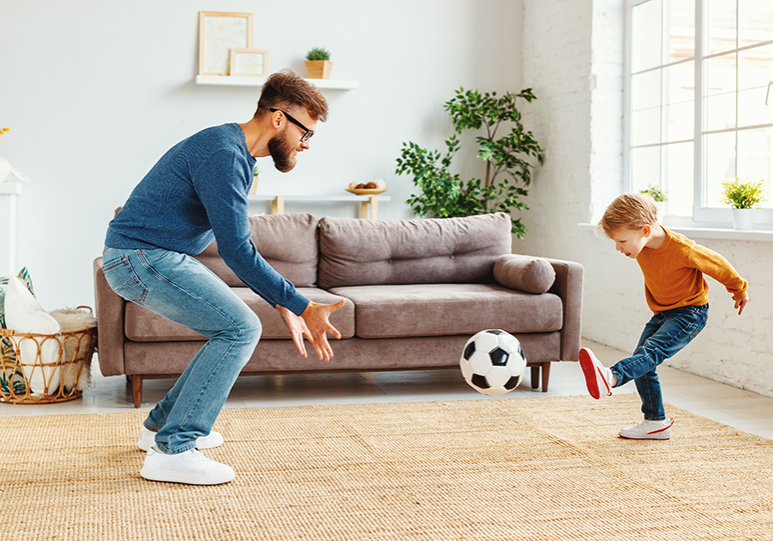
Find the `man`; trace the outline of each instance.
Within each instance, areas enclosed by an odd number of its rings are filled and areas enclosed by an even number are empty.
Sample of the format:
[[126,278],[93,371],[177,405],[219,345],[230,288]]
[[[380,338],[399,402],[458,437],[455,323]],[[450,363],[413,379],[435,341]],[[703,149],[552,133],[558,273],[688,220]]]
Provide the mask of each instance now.
[[294,167],[298,153],[307,150],[318,121],[326,121],[328,105],[319,90],[288,70],[271,75],[264,85],[254,117],[244,124],[231,123],[203,130],[181,142],[166,153],[138,185],[108,228],[103,256],[105,277],[113,290],[122,297],[200,333],[209,339],[162,401],[149,414],[140,433],[139,446],[148,452],[140,475],[149,480],[195,484],[221,484],[234,479],[233,468],[209,459],[198,451],[223,444],[223,437],[211,429],[241,369],[249,361],[263,329],[257,316],[222,281],[191,256],[201,252],[216,239],[221,257],[242,281],[279,311],[299,353],[306,358],[305,335],[321,359],[329,360],[333,355],[327,332],[340,339],[340,333],[329,322],[329,314],[343,306],[344,301],[329,305],[314,303],[301,294],[263,259],[252,241],[248,218],[248,194],[257,157],[271,156],[277,169],[285,173]]

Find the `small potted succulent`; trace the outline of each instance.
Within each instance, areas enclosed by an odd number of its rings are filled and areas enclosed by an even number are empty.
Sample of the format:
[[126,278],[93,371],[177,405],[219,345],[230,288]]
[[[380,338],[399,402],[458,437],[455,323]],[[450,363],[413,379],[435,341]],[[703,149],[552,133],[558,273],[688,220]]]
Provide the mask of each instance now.
[[754,228],[753,210],[766,200],[763,187],[765,181],[764,179],[757,182],[742,182],[736,177],[735,181],[726,181],[722,183],[722,203],[731,206],[733,215],[734,228],[738,230],[750,230]]
[[330,52],[326,49],[318,47],[314,47],[307,53],[305,65],[306,65],[307,77],[313,79],[329,79],[333,64],[330,60]]
[[640,190],[639,194],[640,193],[647,194],[651,196],[655,202],[657,208],[657,212],[658,220],[662,222],[662,219],[665,214],[665,204],[668,199],[664,192],[660,188],[650,184],[647,189]]

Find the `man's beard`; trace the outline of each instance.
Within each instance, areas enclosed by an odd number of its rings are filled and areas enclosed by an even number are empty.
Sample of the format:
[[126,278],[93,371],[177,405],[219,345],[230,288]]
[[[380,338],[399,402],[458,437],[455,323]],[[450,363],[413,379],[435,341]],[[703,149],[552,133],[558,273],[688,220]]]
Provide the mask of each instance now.
[[282,132],[274,136],[268,143],[268,148],[277,170],[281,172],[288,172],[295,167],[297,160],[295,153],[295,147],[286,136],[286,128]]

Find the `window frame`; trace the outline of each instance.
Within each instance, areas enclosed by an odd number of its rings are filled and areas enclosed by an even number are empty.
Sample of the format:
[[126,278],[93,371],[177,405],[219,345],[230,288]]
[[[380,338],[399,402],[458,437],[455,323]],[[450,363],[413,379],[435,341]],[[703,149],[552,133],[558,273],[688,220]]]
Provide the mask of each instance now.
[[[730,132],[736,134],[745,130],[765,128],[773,129],[773,124],[739,127],[736,113],[736,127],[719,130],[705,130],[707,111],[704,90],[705,86],[704,65],[709,59],[729,54],[737,55],[741,52],[773,44],[773,40],[738,48],[739,33],[736,31],[736,47],[729,51],[705,55],[708,45],[705,33],[708,22],[706,0],[694,0],[695,10],[695,48],[692,60],[694,67],[694,122],[692,139],[670,141],[664,140],[662,122],[664,101],[662,81],[660,105],[661,109],[660,141],[652,145],[661,148],[660,172],[657,185],[661,187],[665,177],[664,148],[674,143],[692,141],[693,147],[693,205],[692,216],[667,216],[662,219],[666,225],[712,228],[725,228],[732,223],[731,208],[706,207],[707,180],[705,173],[707,166],[706,135]],[[661,70],[690,61],[686,60],[663,64],[666,49],[661,49],[661,63],[656,67],[633,73],[633,10],[637,6],[653,0],[626,0],[625,37],[625,56],[623,140],[624,148],[623,164],[625,176],[624,183],[633,192],[632,143],[632,82],[634,74],[641,74],[651,70]],[[755,224],[766,229],[773,228],[773,209],[756,209]],[[661,4],[661,47],[668,47],[668,37],[662,29],[667,28],[666,14],[667,0],[659,0]],[[736,84],[736,112],[738,109],[738,95],[740,91]],[[736,21],[739,21],[738,11],[740,3],[736,0]],[[767,183],[773,183],[773,178],[768,178]],[[736,172],[738,167],[736,150]]]

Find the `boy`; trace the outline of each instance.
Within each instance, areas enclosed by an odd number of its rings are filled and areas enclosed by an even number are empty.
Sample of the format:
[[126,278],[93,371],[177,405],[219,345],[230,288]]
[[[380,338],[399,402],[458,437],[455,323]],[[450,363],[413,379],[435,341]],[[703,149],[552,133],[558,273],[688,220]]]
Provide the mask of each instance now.
[[612,395],[612,388],[634,380],[642,402],[643,422],[620,430],[619,435],[624,438],[666,440],[670,438],[673,419],[666,419],[656,367],[686,346],[706,325],[708,314],[708,285],[702,274],[707,274],[725,286],[732,295],[740,316],[749,299],[747,295],[748,284],[721,255],[697,244],[684,236],[670,231],[657,223],[657,212],[654,200],[647,194],[623,194],[614,200],[607,209],[596,229],[614,241],[616,250],[637,261],[643,273],[647,304],[654,314],[645,327],[633,355],[608,368],[601,364],[589,348],[581,348],[578,359],[585,377],[588,390],[594,399]]

